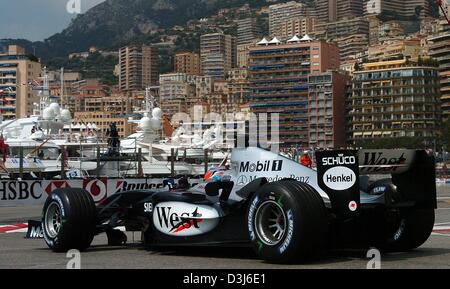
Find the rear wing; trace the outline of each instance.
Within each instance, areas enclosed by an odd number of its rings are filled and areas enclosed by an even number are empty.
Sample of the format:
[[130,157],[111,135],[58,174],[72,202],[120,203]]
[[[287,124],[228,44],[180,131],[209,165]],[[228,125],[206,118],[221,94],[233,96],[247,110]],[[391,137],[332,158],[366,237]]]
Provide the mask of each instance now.
[[419,208],[437,208],[436,191],[435,160],[433,156],[428,154],[425,150],[409,150],[405,149],[387,150],[361,150],[357,151],[347,150],[323,151],[316,152],[318,179],[319,186],[329,195],[332,205],[337,215],[346,215],[350,213],[357,213],[360,203],[360,194],[359,177],[363,175],[376,174],[390,174],[392,181],[396,188],[396,196],[385,196],[385,205],[390,206],[413,206]]

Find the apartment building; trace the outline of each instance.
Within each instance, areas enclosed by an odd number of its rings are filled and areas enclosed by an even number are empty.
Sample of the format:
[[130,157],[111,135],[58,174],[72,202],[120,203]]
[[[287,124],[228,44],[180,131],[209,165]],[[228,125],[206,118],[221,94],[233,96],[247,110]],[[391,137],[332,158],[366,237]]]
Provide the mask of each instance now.
[[187,101],[195,96],[195,86],[188,82],[188,75],[184,73],[172,73],[160,75],[160,106],[164,114],[170,117],[177,113],[188,113],[189,106]]
[[382,14],[386,17],[391,19],[406,18],[416,15],[420,9],[419,17],[423,17],[430,16],[430,4],[435,5],[433,1],[423,0],[370,0],[366,2],[365,12],[369,15],[378,15]]
[[352,92],[351,99],[352,103],[351,120],[351,141],[356,142],[363,140],[370,140],[383,138],[414,137],[435,138],[438,134],[440,122],[439,89],[438,69],[434,67],[420,66],[409,61],[404,59],[398,60],[369,63],[363,64],[362,71],[355,71],[352,83]]
[[26,53],[24,48],[16,45],[9,45],[6,51],[0,53],[0,116],[4,119],[10,119],[27,117],[33,114],[34,104],[39,102],[37,91],[32,89],[31,83],[35,84],[40,82],[41,65],[38,59]]
[[308,101],[308,146],[312,148],[338,148],[345,145],[346,141],[346,134],[345,130],[346,118],[345,110],[346,92],[347,85],[350,81],[351,77],[345,74],[335,71],[326,71],[328,72],[310,75],[308,79],[309,92]]
[[306,16],[302,16],[304,17],[299,17],[291,18],[282,22],[279,27],[274,33],[277,37],[286,38],[291,37],[295,35],[302,36],[309,34],[314,34],[315,30],[315,26],[317,21],[317,17]]
[[248,71],[249,85],[249,105],[252,113],[279,113],[280,119],[279,137],[284,145],[300,145],[308,148],[308,99],[309,89],[308,78],[310,74],[320,73],[329,70],[339,70],[339,58],[337,45],[320,41],[306,40],[302,41],[296,37],[283,43],[273,39],[269,41],[262,41],[256,46],[250,48],[250,58]]
[[317,13],[320,22],[333,22],[344,19],[348,18],[348,19],[361,16],[364,9],[362,0],[316,0],[316,5]]
[[246,18],[238,20],[237,21],[237,45],[243,45],[255,42],[256,39],[261,38],[261,29],[258,25],[256,19],[254,18],[248,17],[250,18]]
[[200,58],[199,54],[191,52],[180,52],[175,55],[175,72],[178,73],[185,73],[191,75],[200,75],[201,73],[201,67]]
[[291,2],[282,3],[269,6],[269,35],[275,36],[279,30],[282,23],[292,18],[303,16],[309,16],[308,8],[305,4],[293,1],[289,1]]
[[210,34],[205,34],[200,37],[200,53],[202,70],[204,75],[212,77],[216,79],[224,79],[228,71],[236,66],[236,41],[234,37],[221,33],[214,33]]
[[158,65],[158,53],[155,47],[143,45],[141,46],[134,45],[120,48],[119,53],[119,64],[120,68],[119,79],[119,87],[121,91],[132,91],[143,90],[144,88],[158,83],[159,70]]
[[448,119],[450,116],[450,26],[445,20],[441,20],[439,27],[439,32],[435,35],[428,38],[429,46],[428,54],[439,62],[440,89],[441,95],[441,106],[443,118]]

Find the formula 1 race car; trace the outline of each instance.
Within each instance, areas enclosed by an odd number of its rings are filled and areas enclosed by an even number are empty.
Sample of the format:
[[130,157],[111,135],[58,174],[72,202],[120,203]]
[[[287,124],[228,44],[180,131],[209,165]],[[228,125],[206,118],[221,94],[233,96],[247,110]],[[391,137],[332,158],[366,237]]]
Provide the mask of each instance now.
[[[115,228],[125,226],[128,231],[141,231],[143,243],[154,248],[160,246],[221,245],[251,245],[261,259],[276,263],[285,263],[314,258],[332,248],[360,248],[373,246],[387,251],[408,250],[421,246],[428,238],[433,230],[436,195],[434,158],[422,150],[337,150],[316,152],[317,171],[274,153],[257,147],[233,148],[229,169],[216,168],[206,174],[203,182],[192,186],[183,178],[174,186],[169,181],[164,189],[127,191],[112,195],[100,205],[96,206],[90,194],[82,189],[56,189],[47,199],[43,209],[42,228],[45,241],[50,248],[58,252],[74,249],[84,250],[89,247],[95,235],[106,232],[110,244],[125,241],[124,234]],[[372,175],[388,174],[388,178],[379,178],[374,181],[368,176]]]

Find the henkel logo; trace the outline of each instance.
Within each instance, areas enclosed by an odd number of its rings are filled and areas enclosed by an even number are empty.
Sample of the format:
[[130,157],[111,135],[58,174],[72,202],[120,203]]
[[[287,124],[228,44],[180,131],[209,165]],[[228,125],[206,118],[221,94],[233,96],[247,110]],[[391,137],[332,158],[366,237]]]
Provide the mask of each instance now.
[[[173,236],[191,236],[201,234],[209,231],[215,227],[218,223],[218,213],[212,208],[207,208],[204,206],[178,202],[166,202],[157,204],[153,211],[153,222],[156,228],[162,233]],[[205,214],[209,218],[205,222]]]
[[262,172],[277,171],[281,171],[283,163],[283,160],[267,160],[265,161],[257,161],[256,163],[248,161],[246,162],[241,162],[239,168],[239,172]]
[[329,188],[333,190],[340,191],[346,190],[350,188],[355,184],[356,180],[356,176],[354,172],[350,169],[342,166],[333,167],[326,171],[323,177],[323,181],[325,185]]

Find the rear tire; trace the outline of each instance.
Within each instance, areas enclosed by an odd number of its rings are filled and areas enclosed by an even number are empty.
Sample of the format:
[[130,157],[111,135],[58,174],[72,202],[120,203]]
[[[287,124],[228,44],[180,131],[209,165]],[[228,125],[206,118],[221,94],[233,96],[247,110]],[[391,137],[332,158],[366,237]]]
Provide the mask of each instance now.
[[384,250],[389,251],[408,251],[419,247],[427,241],[433,229],[435,218],[435,213],[434,209],[428,209],[408,208],[400,211],[399,213],[399,217],[395,225],[389,231],[387,239],[383,247]]
[[310,185],[292,180],[285,180],[266,184],[251,198],[247,212],[247,224],[251,242],[256,252],[261,259],[274,263],[289,263],[314,258],[325,251],[328,244],[329,230],[329,222],[328,213],[321,197]]
[[56,252],[65,252],[71,249],[75,249],[82,251],[89,247],[93,239],[96,232],[96,207],[93,198],[86,190],[73,188],[67,189],[56,189],[47,199],[44,206],[43,211],[42,225],[44,238],[49,248]]

